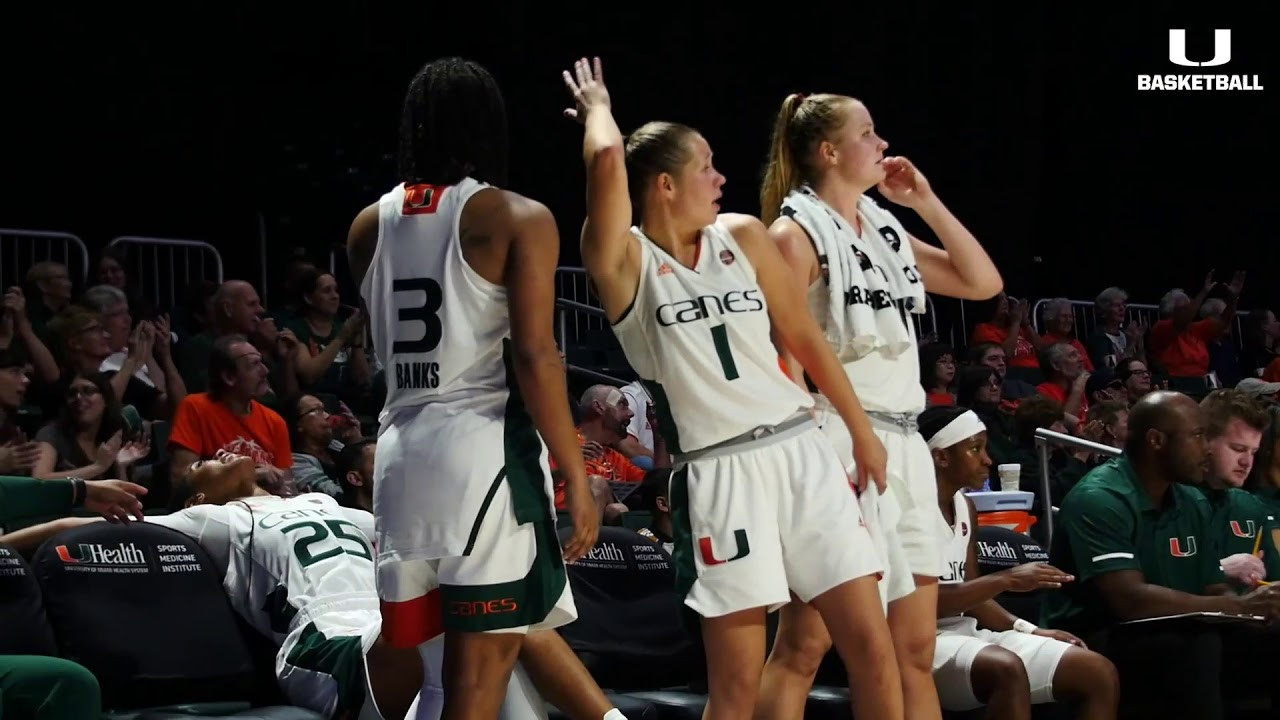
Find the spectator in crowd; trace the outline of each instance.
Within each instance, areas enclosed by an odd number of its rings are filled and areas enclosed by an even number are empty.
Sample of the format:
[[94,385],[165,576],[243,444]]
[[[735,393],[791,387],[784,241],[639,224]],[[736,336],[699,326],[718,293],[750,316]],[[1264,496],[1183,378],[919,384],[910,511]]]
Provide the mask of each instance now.
[[259,351],[242,335],[230,334],[216,338],[206,361],[211,382],[209,391],[187,395],[177,410],[169,440],[171,455],[171,478],[181,478],[196,460],[212,460],[222,451],[252,457],[257,466],[258,480],[269,492],[282,495],[294,495],[292,472],[293,462],[288,427],[278,413],[261,404],[255,399],[267,393],[267,368]]
[[653,454],[655,447],[655,431],[656,421],[651,417],[651,413],[656,414],[656,409],[640,380],[636,380],[620,388],[632,413],[627,429],[627,436],[616,445],[616,449],[638,466],[647,471],[653,469]]
[[172,358],[171,347],[172,336],[167,314],[152,320],[143,320],[134,328],[128,299],[120,289],[109,285],[97,285],[86,291],[83,300],[85,306],[99,314],[108,333],[108,346],[112,353],[100,365],[101,370],[120,374],[115,386],[119,389],[123,383],[121,402],[135,407],[148,418],[168,419],[186,394],[186,387]]
[[[180,343],[203,333],[213,333],[213,300],[219,289],[219,285],[209,280],[200,280],[193,283],[186,288],[180,304],[175,308],[172,328],[178,335]],[[181,357],[179,357],[179,366],[181,369]]]
[[138,287],[130,287],[128,274],[125,268],[127,258],[125,252],[118,247],[108,246],[99,255],[91,273],[90,281],[96,284],[115,288],[125,296],[127,303],[136,317],[149,318],[157,316],[157,311],[153,304],[145,298]]
[[1041,628],[1010,613],[994,599],[1003,592],[1051,591],[1074,579],[1046,563],[1028,563],[980,577],[976,553],[978,513],[966,491],[982,490],[992,463],[986,451],[986,432],[980,419],[964,407],[933,407],[923,412],[919,421],[935,463],[939,507],[950,531],[942,539],[945,571],[940,579],[937,642],[933,672],[943,709],[955,711],[970,710],[986,704],[988,718],[1029,718],[1030,705],[1065,700],[1076,704],[1079,718],[1114,718],[1120,691],[1114,666],[1103,657],[1086,649],[1079,639],[1063,631]]
[[[100,314],[80,305],[69,305],[50,320],[48,327],[50,346],[58,362],[60,378],[64,385],[70,374],[78,372],[88,374],[99,372],[103,363],[112,353],[109,342],[110,334]],[[133,374],[151,352],[152,331],[148,325],[140,325],[131,340],[130,357],[120,371],[112,374],[111,382],[116,398],[122,397]],[[60,405],[62,398],[50,397],[42,405],[53,414]],[[49,389],[59,390],[55,382]]]
[[88,479],[101,479],[109,477],[127,478],[131,466],[149,453],[149,444],[145,436],[140,437],[127,427],[121,407],[108,380],[109,373],[73,373],[65,387],[65,399],[57,419],[43,427],[36,436],[41,453],[32,470],[32,475],[41,479],[72,476]]
[[1145,361],[1138,359],[1130,359],[1124,361],[1117,369],[1116,375],[1124,384],[1128,401],[1132,405],[1153,390],[1153,380],[1151,372]]
[[[999,380],[999,390],[1001,397],[1015,401],[1036,393],[1036,386],[1024,380],[1007,377],[1006,353],[1002,346],[994,343],[981,343],[970,347],[968,356],[970,365],[989,367],[997,372]],[[957,404],[964,404],[957,397]]]
[[318,270],[317,266],[305,253],[305,248],[294,248],[292,255],[285,264],[282,275],[283,279],[282,286],[284,303],[274,304],[269,313],[278,327],[286,327],[304,313],[305,304],[301,302],[300,291],[303,277]]
[[338,480],[341,487],[340,501],[345,506],[372,512],[373,502],[374,465],[376,456],[376,438],[363,438],[346,444],[336,456],[336,468]]
[[954,350],[950,346],[940,343],[930,343],[923,346],[920,351],[920,381],[925,391],[927,405],[955,405],[955,398],[951,391],[956,380],[956,366]]
[[27,315],[27,301],[20,287],[11,287],[4,294],[0,312],[0,351],[10,349],[16,353],[15,357],[32,363],[40,379],[47,383],[55,382],[60,374],[56,360],[33,326]]
[[1259,378],[1248,377],[1241,380],[1237,383],[1235,389],[1246,394],[1262,405],[1269,405],[1277,402],[1277,393],[1280,393],[1280,382],[1270,382],[1264,381]]
[[1209,298],[1200,307],[1200,319],[1216,319],[1223,328],[1221,335],[1206,341],[1209,356],[1209,365],[1210,373],[1216,380],[1216,387],[1233,388],[1241,377],[1238,348],[1234,335],[1234,323],[1229,322],[1223,323],[1222,317],[1228,303],[1220,298]]
[[669,493],[671,468],[660,468],[647,473],[640,491],[645,508],[651,515],[651,520],[648,526],[638,531],[642,535],[655,542],[660,543],[669,555],[673,552],[674,542],[674,531],[670,514]]
[[1035,385],[1042,381],[1038,353],[1043,341],[1032,326],[1030,316],[1032,309],[1030,301],[1014,299],[1003,292],[991,300],[978,304],[987,311],[978,315],[987,319],[974,327],[970,344],[974,346],[984,343],[992,343],[1002,348],[1008,363],[1006,377],[1021,380]]
[[[627,509],[623,502],[630,493],[639,487],[646,472],[613,447],[629,434],[627,428],[633,415],[624,396],[619,389],[611,385],[600,384],[589,387],[583,394],[578,404],[580,421],[577,427],[579,442],[582,447],[592,493],[601,509],[603,519],[608,523],[615,523]],[[567,506],[562,479],[556,473],[556,463],[552,457],[552,467],[555,478],[555,502],[557,509],[564,510]],[[656,438],[663,466],[669,466],[669,457],[665,450],[665,444],[660,436]]]
[[1086,340],[1087,354],[1094,368],[1117,368],[1130,359],[1145,360],[1144,340],[1147,329],[1139,319],[1126,323],[1128,294],[1122,289],[1117,287],[1107,287],[1095,298],[1095,327]]
[[1246,394],[1237,390],[1221,389],[1210,392],[1201,403],[1206,423],[1207,451],[1209,462],[1202,489],[1212,509],[1211,528],[1216,534],[1224,572],[1238,587],[1253,588],[1262,579],[1280,580],[1280,552],[1275,543],[1273,530],[1280,529],[1273,512],[1261,499],[1242,489],[1251,471],[1265,431],[1270,423],[1271,415]]
[[301,312],[281,325],[297,338],[302,348],[296,360],[298,383],[304,391],[315,394],[328,394],[359,407],[367,405],[359,399],[370,387],[372,374],[364,347],[365,321],[363,314],[357,309],[342,305],[336,280],[332,275],[312,269],[298,277],[297,306]]
[[1128,395],[1125,383],[1121,381],[1114,370],[1103,366],[1090,374],[1085,385],[1085,397],[1089,407],[1104,402],[1118,401],[1128,406]]
[[1280,322],[1273,311],[1267,308],[1254,308],[1245,318],[1243,324],[1242,350],[1240,354],[1240,365],[1243,376],[1249,378],[1259,377],[1280,355]]
[[1175,288],[1164,295],[1159,304],[1161,319],[1151,329],[1150,348],[1153,355],[1168,376],[1171,389],[1190,394],[1197,398],[1203,397],[1209,388],[1207,377],[1210,370],[1209,343],[1221,336],[1233,320],[1238,299],[1244,284],[1244,272],[1237,272],[1228,287],[1229,298],[1221,314],[1215,318],[1196,320],[1202,304],[1215,285],[1211,270],[1201,290],[1193,299],[1180,288]]
[[[1009,456],[999,460],[1003,463],[1017,463],[1021,465],[1020,490],[1034,493],[1032,513],[1042,514],[1040,465],[1035,443],[1035,431],[1044,428],[1061,434],[1078,435],[1082,426],[1077,418],[1065,414],[1060,402],[1043,395],[1037,395],[1020,402],[1014,414],[1015,448]],[[1050,449],[1049,472],[1051,505],[1058,506],[1064,497],[1091,468],[1092,452],[1080,449],[1055,446]],[[1035,528],[1033,535],[1039,535],[1042,526]]]
[[67,267],[61,263],[50,261],[34,263],[27,271],[26,284],[32,300],[26,309],[27,315],[37,336],[44,337],[47,325],[54,315],[61,311],[71,303],[73,285]]
[[1059,343],[1065,343],[1070,345],[1078,351],[1085,369],[1091,373],[1095,371],[1095,365],[1090,358],[1085,346],[1076,337],[1074,332],[1075,318],[1073,307],[1070,300],[1059,296],[1046,302],[1042,314],[1045,330],[1041,337],[1042,341],[1047,345]]
[[209,386],[210,370],[208,363],[210,349],[216,339],[229,335],[240,335],[250,340],[259,350],[274,381],[271,396],[262,399],[269,404],[275,400],[275,396],[290,397],[300,394],[296,369],[299,344],[295,335],[288,330],[277,331],[273,321],[260,319],[264,310],[257,292],[251,284],[238,280],[228,280],[221,285],[212,298],[210,308],[211,318],[206,330],[187,339],[182,345],[177,364],[184,380],[188,392],[204,392]]
[[1120,674],[1123,696],[1159,717],[1222,718],[1224,697],[1233,697],[1244,688],[1271,689],[1278,669],[1273,642],[1255,628],[1169,621],[1122,625],[1127,621],[1206,611],[1280,618],[1280,590],[1268,585],[1237,596],[1226,585],[1210,530],[1210,506],[1194,485],[1201,483],[1206,463],[1206,426],[1203,410],[1185,395],[1163,391],[1149,394],[1133,406],[1125,454],[1092,471],[1063,499],[1049,561],[1077,579],[1046,598],[1042,624],[1074,633],[1115,662]]
[[1123,400],[1103,400],[1091,406],[1087,416],[1087,420],[1082,434],[1085,438],[1118,449],[1123,448],[1128,435],[1129,404]]
[[1078,418],[1084,417],[1087,412],[1089,403],[1085,391],[1090,374],[1084,367],[1084,356],[1074,345],[1064,342],[1059,342],[1048,346],[1041,355],[1041,368],[1046,381],[1037,386],[1037,392],[1062,404],[1065,413]]
[[16,411],[23,402],[30,384],[23,357],[15,348],[0,349],[0,475],[29,475],[40,454],[38,443],[28,441],[25,435],[15,422]]
[[988,446],[991,456],[998,462],[1002,462],[1014,452],[1012,404],[1003,407],[1001,399],[1001,380],[998,371],[987,365],[961,367],[957,382],[957,405],[971,409],[982,420],[988,431]]
[[334,434],[329,412],[322,401],[312,394],[283,400],[281,415],[289,430],[289,442],[292,453],[294,483],[299,492],[319,492],[341,499],[343,493],[333,447]]

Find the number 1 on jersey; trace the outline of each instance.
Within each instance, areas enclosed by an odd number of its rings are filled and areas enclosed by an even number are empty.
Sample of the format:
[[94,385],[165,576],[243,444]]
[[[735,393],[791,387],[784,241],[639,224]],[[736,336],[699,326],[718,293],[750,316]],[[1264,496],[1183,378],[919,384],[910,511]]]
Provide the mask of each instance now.
[[723,323],[712,327],[711,331],[713,342],[725,376],[727,380],[736,380],[739,376],[729,343],[726,327]]

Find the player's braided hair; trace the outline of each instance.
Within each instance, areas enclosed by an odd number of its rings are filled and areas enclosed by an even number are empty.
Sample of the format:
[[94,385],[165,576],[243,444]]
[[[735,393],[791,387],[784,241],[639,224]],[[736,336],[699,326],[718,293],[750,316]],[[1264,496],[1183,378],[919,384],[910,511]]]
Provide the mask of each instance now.
[[433,61],[424,66],[411,81],[404,100],[399,136],[398,173],[400,180],[412,184],[453,185],[468,176],[500,187],[507,182],[508,128],[504,100],[496,81],[483,66],[456,56]]

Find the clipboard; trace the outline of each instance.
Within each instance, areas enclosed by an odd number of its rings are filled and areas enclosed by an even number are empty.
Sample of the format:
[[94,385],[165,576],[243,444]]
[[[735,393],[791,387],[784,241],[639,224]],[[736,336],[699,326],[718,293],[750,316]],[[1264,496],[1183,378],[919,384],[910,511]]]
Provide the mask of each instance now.
[[1261,616],[1236,614],[1220,612],[1203,611],[1185,613],[1132,620],[1118,623],[1120,625],[1128,626],[1147,623],[1176,620],[1191,620],[1200,622],[1215,623],[1254,622],[1263,623],[1267,622],[1266,618]]

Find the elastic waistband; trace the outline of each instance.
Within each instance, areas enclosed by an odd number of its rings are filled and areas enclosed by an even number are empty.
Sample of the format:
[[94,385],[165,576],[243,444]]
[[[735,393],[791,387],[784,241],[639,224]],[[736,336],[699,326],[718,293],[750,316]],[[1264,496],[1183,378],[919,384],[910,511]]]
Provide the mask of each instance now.
[[760,426],[739,435],[701,449],[677,455],[673,459],[673,469],[677,469],[688,462],[733,454],[768,446],[802,433],[807,430],[817,428],[809,412],[805,410],[797,413],[776,425],[770,426]]
[[872,425],[880,429],[905,435],[917,434],[919,428],[917,415],[909,413],[887,413],[876,411],[866,411]]

